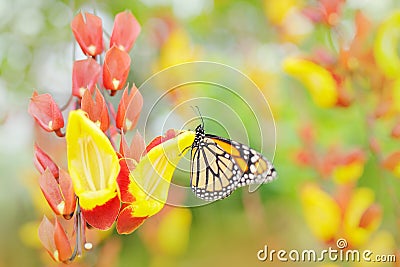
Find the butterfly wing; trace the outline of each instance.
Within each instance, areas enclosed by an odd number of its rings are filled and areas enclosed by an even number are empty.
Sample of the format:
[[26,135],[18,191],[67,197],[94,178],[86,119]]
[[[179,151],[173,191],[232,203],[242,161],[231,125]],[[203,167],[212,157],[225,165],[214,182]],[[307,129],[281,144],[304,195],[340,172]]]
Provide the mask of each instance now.
[[237,188],[246,185],[254,183],[264,183],[273,180],[276,176],[275,170],[271,163],[263,156],[254,150],[244,145],[234,141],[213,135],[206,135],[202,143],[192,148],[191,161],[191,187],[196,196],[205,200],[215,200],[227,197]]
[[235,188],[235,184],[240,178],[241,174],[233,158],[220,147],[210,138],[203,138],[204,145],[192,148],[191,161],[191,187],[196,196],[202,199],[211,201],[226,197],[232,193]]
[[211,135],[207,135],[226,151],[231,154],[233,158],[238,166],[242,174],[239,183],[238,187],[250,184],[254,184],[268,183],[276,178],[276,171],[274,167],[270,161],[264,156],[253,149],[245,145],[238,142],[227,139],[222,137]]

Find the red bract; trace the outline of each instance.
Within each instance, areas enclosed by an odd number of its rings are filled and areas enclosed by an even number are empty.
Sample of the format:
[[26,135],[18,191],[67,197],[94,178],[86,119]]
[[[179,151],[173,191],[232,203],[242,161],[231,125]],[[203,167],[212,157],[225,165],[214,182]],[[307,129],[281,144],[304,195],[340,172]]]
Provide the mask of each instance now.
[[132,139],[131,145],[129,146],[123,133],[121,134],[120,153],[124,156],[122,157],[133,159],[137,162],[139,162],[141,157],[146,154],[145,146],[146,148],[145,142],[142,136],[141,136],[139,132],[136,132],[136,133]]
[[143,224],[144,222],[148,217],[132,217],[133,209],[132,205],[125,205],[121,208],[121,212],[119,214],[118,219],[116,225],[117,232],[120,234],[129,234],[136,230],[139,226]]
[[165,136],[159,136],[155,138],[147,145],[146,150],[147,153],[154,147],[164,142],[177,136],[177,132],[175,130],[171,129],[169,129],[165,134]]
[[104,132],[108,129],[109,125],[109,119],[108,110],[103,96],[98,88],[96,88],[96,92],[95,101],[93,101],[91,94],[89,91],[85,91],[85,92],[82,98],[81,105],[81,109],[85,111],[88,115],[90,119],[94,122],[99,125],[100,129]]
[[62,136],[64,135],[60,131],[61,128],[64,127],[64,120],[61,112],[58,106],[55,102],[50,94],[44,94],[40,95],[35,91],[32,96],[29,104],[28,111],[30,114],[43,129],[49,132],[56,132],[57,135]]
[[88,55],[93,57],[103,52],[103,48],[102,27],[102,22],[100,18],[94,15],[89,13],[84,13],[85,17],[79,12],[74,18],[71,24],[71,27],[76,40],[84,53]]
[[134,84],[129,94],[128,93],[128,88],[125,88],[119,104],[116,119],[116,127],[119,129],[123,129],[124,132],[128,131],[136,126],[138,121],[143,104],[143,100],[142,96]]
[[[131,203],[135,201],[135,197],[129,192],[129,188],[130,180],[129,181],[130,168],[134,169],[135,165],[134,162],[128,159],[123,158],[119,161],[120,167],[121,167],[120,172],[117,178],[118,190],[121,202],[124,203]],[[129,168],[128,166],[129,163]]]
[[86,90],[88,90],[93,93],[96,84],[100,75],[101,71],[101,67],[93,58],[87,58],[89,59],[75,61],[73,66],[72,83],[72,94],[77,97],[81,98]]
[[129,51],[134,44],[141,30],[140,25],[136,19],[130,11],[126,11],[120,13],[116,15],[113,29],[112,34],[110,40],[110,47],[116,46],[122,50]]
[[[133,162],[128,159],[121,159],[120,162],[121,170],[117,179],[120,195],[121,202],[123,203],[118,215],[118,219],[116,223],[116,229],[119,234],[127,234],[131,233],[139,227],[149,217],[132,217],[133,209],[133,205],[129,205],[137,200],[134,197],[129,190],[129,186],[131,182],[129,176],[130,172],[134,166]],[[131,166],[128,168],[128,164]]]
[[102,230],[106,230],[110,228],[113,224],[117,218],[120,207],[120,201],[118,196],[114,197],[101,206],[97,206],[91,210],[86,210],[82,208],[82,214],[88,224],[98,229]]
[[76,201],[75,195],[73,189],[72,181],[67,172],[60,170],[60,174],[58,182],[52,174],[49,169],[45,169],[47,170],[40,176],[39,181],[40,187],[45,198],[55,214],[59,215],[63,215],[65,219],[70,219],[75,211]]
[[41,174],[48,168],[52,174],[57,180],[59,176],[59,171],[58,167],[50,157],[39,147],[35,144],[34,147],[34,164],[38,170]]
[[58,262],[68,262],[72,255],[72,251],[68,236],[67,236],[65,231],[63,227],[57,219],[55,220],[54,225],[44,216],[39,228],[38,232],[39,238],[41,242],[47,251],[54,260]]
[[103,84],[105,88],[113,91],[122,89],[126,82],[129,72],[131,59],[128,53],[114,46],[106,52],[103,67]]

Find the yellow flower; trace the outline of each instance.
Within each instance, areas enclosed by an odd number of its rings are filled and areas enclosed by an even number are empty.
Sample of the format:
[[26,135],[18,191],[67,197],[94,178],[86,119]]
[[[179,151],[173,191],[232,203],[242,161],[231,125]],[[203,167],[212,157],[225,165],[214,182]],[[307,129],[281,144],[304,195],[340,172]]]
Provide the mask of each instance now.
[[162,252],[168,255],[179,255],[183,253],[186,249],[188,244],[190,228],[192,217],[190,210],[186,208],[174,208],[167,212],[164,216],[160,223],[158,230],[158,241],[160,248]]
[[[381,221],[381,215],[380,208],[373,206],[374,202],[374,193],[371,189],[365,188],[358,188],[354,190],[354,191],[347,205],[343,220],[343,230],[346,237],[349,243],[356,247],[364,244],[369,238],[372,232],[374,232],[378,227]],[[371,210],[371,206],[376,207],[375,210]]]
[[156,214],[163,208],[167,200],[169,188],[173,173],[179,161],[185,154],[194,141],[195,133],[191,131],[176,132],[173,130],[169,130],[164,138],[160,136],[154,139],[146,148],[147,154],[141,158],[137,165],[134,159],[124,158],[121,162],[123,166],[121,170],[122,173],[126,172],[128,174],[120,176],[119,180],[121,200],[123,203],[122,209],[118,216],[116,228],[119,234],[127,234],[131,233],[141,225],[147,218]]
[[321,107],[330,107],[334,106],[337,102],[338,98],[338,94],[336,86],[336,82],[330,72],[321,66],[311,61],[303,59],[297,58],[287,58],[283,63],[283,68],[285,72],[297,79],[308,89],[310,93],[315,104]]
[[400,68],[400,59],[398,55],[398,47],[400,32],[400,10],[396,10],[387,20],[384,21],[378,29],[377,34],[375,38],[374,49],[374,54],[377,64],[386,75],[391,78],[395,78],[398,77]]
[[270,21],[274,24],[277,25],[281,25],[286,18],[288,14],[290,11],[299,7],[302,1],[294,0],[282,0],[278,1],[264,0],[264,10],[265,14]]
[[347,184],[356,182],[362,175],[364,170],[365,158],[364,154],[361,150],[356,150],[352,152],[343,156],[334,168],[332,175],[334,181],[339,184]]
[[187,32],[180,28],[173,29],[165,43],[163,45],[160,52],[159,68],[160,70],[174,65],[184,63],[182,62],[187,62],[194,61],[198,57],[199,53],[199,49],[191,44],[189,36]]
[[332,239],[337,233],[339,229],[340,225],[341,212],[339,207],[333,198],[328,194],[322,190],[315,184],[307,184],[302,188],[301,193],[301,199],[304,212],[306,220],[308,224],[315,236],[324,241],[328,241]]
[[363,173],[364,168],[364,164],[359,162],[354,162],[349,164],[340,166],[334,169],[332,176],[334,181],[339,184],[345,184],[347,183],[356,181]]
[[133,209],[132,217],[142,217],[151,216],[159,212],[166,202],[169,188],[173,173],[179,161],[188,150],[187,148],[191,146],[194,140],[195,133],[191,131],[184,131],[177,135],[176,137],[166,141],[152,148],[140,161],[136,168],[131,172],[130,177],[133,182],[129,185],[129,192],[135,197],[135,201],[132,203]]
[[[382,230],[374,234],[367,243],[360,248],[360,251],[364,251],[368,250],[374,253],[368,256],[371,261],[374,260],[377,255],[394,255],[396,251],[396,243],[393,234],[388,231]],[[352,265],[355,267],[362,267],[372,265],[365,261],[361,260],[360,262],[356,262]],[[387,265],[383,265],[386,263],[377,263],[378,266],[397,266],[397,265],[390,264],[388,261]]]
[[66,134],[68,168],[73,184],[75,193],[79,198],[80,204],[83,209],[91,210],[97,206],[101,206],[117,195],[117,185],[116,180],[120,167],[117,155],[107,136],[87,117],[86,113],[81,110],[70,111]]

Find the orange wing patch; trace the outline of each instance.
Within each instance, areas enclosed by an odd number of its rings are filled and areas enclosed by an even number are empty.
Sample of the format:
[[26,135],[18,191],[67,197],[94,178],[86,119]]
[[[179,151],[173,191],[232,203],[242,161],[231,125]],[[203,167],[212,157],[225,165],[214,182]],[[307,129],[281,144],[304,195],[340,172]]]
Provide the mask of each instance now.
[[212,138],[213,141],[219,146],[227,153],[231,155],[235,160],[237,164],[242,172],[243,173],[247,171],[248,169],[248,165],[246,161],[241,157],[240,151],[231,144],[224,141]]

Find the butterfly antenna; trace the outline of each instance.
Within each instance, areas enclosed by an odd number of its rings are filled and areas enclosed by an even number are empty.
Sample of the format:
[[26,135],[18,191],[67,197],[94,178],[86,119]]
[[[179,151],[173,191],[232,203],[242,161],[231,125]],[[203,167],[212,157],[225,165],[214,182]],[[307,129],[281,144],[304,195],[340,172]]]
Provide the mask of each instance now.
[[204,120],[202,115],[198,106],[195,106],[195,108],[193,107],[192,105],[191,107],[194,111],[195,113],[196,111],[195,109],[196,107],[197,110],[197,112],[199,115],[201,119],[202,123],[202,127],[204,128]]

